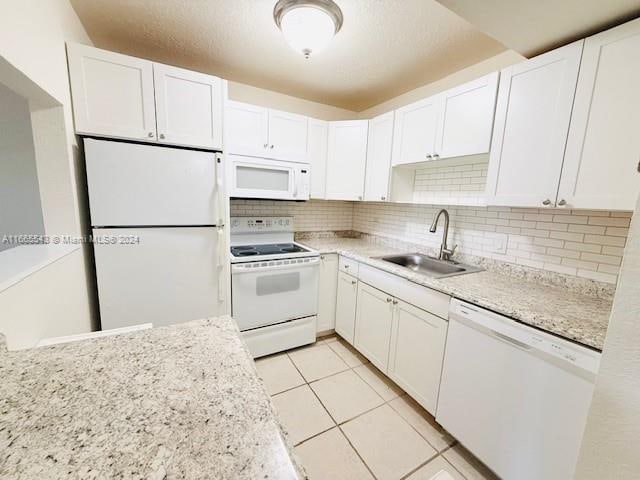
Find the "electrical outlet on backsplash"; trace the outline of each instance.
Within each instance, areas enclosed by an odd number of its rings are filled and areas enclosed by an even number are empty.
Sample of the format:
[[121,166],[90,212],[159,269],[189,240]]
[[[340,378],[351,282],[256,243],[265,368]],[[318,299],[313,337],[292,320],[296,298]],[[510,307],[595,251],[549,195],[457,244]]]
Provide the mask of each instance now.
[[231,215],[292,215],[297,232],[357,232],[416,244],[430,250],[438,250],[442,233],[441,226],[435,234],[428,232],[433,218],[440,208],[447,208],[451,216],[450,244],[458,244],[458,255],[478,257],[612,284],[616,283],[632,213],[625,212],[497,207],[441,206],[392,203],[356,202],[315,200],[304,202],[282,202],[251,200],[231,200]]

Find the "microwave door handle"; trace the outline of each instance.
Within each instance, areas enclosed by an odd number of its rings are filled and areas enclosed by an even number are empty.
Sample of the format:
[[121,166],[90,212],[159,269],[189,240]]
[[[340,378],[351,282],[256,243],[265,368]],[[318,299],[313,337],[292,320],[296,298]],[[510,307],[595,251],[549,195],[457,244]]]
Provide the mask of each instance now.
[[297,177],[296,172],[297,174],[297,168],[293,168],[293,178],[294,188],[293,197],[296,198],[297,198],[298,192],[298,188]]

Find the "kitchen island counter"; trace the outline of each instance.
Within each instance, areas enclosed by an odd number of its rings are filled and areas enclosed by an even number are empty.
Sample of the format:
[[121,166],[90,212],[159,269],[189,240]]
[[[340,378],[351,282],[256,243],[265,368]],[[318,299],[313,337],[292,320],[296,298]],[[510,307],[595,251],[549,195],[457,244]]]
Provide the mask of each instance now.
[[219,317],[113,336],[8,353],[0,346],[0,478],[23,479],[59,478],[230,479],[304,479],[304,473],[294,460],[263,384],[233,320],[228,317]]

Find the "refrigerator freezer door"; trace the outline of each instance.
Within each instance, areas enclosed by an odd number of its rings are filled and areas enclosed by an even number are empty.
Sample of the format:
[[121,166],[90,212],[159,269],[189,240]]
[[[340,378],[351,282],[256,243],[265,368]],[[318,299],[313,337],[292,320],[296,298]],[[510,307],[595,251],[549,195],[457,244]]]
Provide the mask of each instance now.
[[216,182],[217,160],[215,153],[102,140],[87,139],[84,141],[91,222],[93,226],[168,226],[191,225],[217,225],[220,221],[219,189],[222,185]]
[[155,327],[219,315],[218,262],[218,228],[181,227],[177,228],[93,229],[94,247],[102,330],[129,326],[150,322]]

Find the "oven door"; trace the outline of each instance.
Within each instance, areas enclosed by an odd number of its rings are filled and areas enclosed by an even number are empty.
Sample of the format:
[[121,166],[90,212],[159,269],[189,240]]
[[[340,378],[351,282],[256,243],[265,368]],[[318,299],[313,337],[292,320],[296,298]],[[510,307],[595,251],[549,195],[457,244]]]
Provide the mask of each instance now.
[[301,176],[301,169],[308,171],[306,164],[233,155],[229,155],[232,164],[231,175],[231,196],[239,198],[257,198],[266,199],[299,200],[303,192],[300,192]]
[[232,315],[242,331],[315,315],[317,314],[317,304],[319,265],[319,257],[307,257],[294,259],[244,263],[232,265]]

